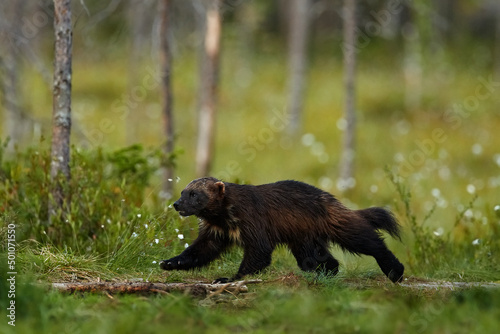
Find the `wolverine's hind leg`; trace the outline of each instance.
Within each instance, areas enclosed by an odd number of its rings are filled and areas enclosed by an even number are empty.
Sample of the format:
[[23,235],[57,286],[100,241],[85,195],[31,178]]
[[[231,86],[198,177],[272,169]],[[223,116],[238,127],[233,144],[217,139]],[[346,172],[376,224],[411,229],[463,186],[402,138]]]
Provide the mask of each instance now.
[[387,277],[394,283],[399,283],[403,281],[404,266],[386,246],[384,250],[380,249],[374,256],[379,266]]
[[387,247],[381,236],[373,230],[365,230],[357,234],[358,238],[354,239],[348,239],[340,240],[339,243],[343,248],[354,253],[363,254],[372,256],[376,259],[377,263],[385,275],[394,283],[401,282],[403,278],[404,266]]
[[323,272],[329,275],[336,275],[338,272],[339,263],[331,254],[328,249],[328,243],[323,241],[312,241],[299,244],[289,245],[293,255],[296,259],[298,266],[305,271],[310,271]]

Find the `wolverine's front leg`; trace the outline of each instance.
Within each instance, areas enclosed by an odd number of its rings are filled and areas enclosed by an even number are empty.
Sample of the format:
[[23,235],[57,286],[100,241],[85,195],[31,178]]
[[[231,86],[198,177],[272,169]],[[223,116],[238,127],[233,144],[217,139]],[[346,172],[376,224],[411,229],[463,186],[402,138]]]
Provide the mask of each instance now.
[[203,267],[218,257],[229,247],[231,243],[228,237],[224,235],[215,234],[208,231],[202,231],[192,245],[185,249],[181,254],[170,259],[164,260],[160,262],[160,267],[165,270],[186,270]]
[[226,278],[219,278],[214,281],[214,283],[224,283],[239,280],[247,275],[255,274],[259,272],[264,269],[271,264],[273,248],[269,245],[255,242],[244,246],[244,254],[242,262],[236,275],[230,279]]
[[203,266],[203,264],[199,261],[199,257],[196,255],[199,253],[197,247],[189,249],[189,246],[186,250],[179,255],[169,259],[160,262],[160,268],[166,270],[188,270],[194,268]]

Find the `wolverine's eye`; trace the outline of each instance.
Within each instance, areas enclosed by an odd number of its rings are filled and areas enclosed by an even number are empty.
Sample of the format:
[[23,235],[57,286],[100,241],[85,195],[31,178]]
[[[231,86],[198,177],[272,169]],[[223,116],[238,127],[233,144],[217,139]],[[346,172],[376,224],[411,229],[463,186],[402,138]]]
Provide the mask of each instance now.
[[197,198],[197,193],[195,192],[190,192],[189,196],[192,198]]

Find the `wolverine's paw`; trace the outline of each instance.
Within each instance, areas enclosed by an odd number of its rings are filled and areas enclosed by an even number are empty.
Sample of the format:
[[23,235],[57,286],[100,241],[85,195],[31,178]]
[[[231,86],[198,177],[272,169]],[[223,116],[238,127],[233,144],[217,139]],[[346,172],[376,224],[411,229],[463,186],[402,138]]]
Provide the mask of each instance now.
[[391,271],[388,276],[389,279],[394,283],[401,283],[403,280],[403,276],[401,272],[401,274]]
[[224,277],[222,278],[218,278],[213,281],[212,284],[223,284],[232,282],[233,280],[229,278],[224,278]]
[[398,266],[389,272],[388,277],[393,283],[401,283],[403,280],[404,266],[401,264],[398,265]]
[[186,256],[180,255],[167,260],[164,260],[160,262],[160,268],[164,269],[165,270],[188,270],[197,267],[198,261],[198,259],[194,259],[188,256]]
[[175,257],[173,258],[161,261],[160,264],[160,268],[164,270],[172,270],[179,269],[181,268],[183,264],[181,260],[177,257]]
[[160,262],[160,268],[164,270],[169,270],[176,269],[173,266],[172,262],[169,260],[164,260]]

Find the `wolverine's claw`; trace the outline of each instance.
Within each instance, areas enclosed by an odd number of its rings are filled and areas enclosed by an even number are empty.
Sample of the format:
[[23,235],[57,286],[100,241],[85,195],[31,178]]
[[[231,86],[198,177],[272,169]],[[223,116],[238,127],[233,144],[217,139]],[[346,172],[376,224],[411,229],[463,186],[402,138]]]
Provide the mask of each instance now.
[[171,270],[172,265],[173,264],[169,261],[164,260],[160,262],[160,268],[164,270]]

